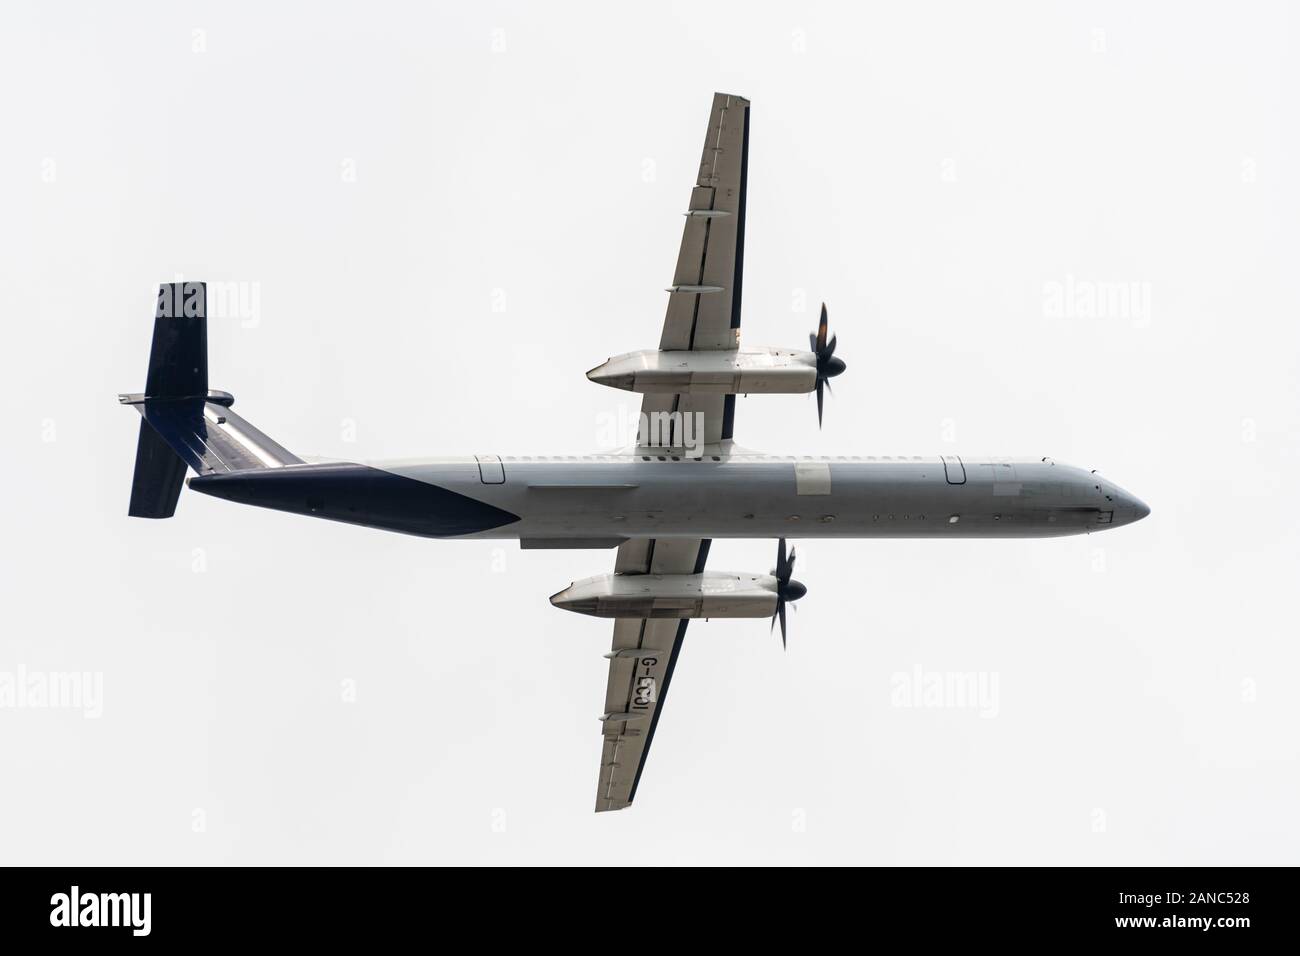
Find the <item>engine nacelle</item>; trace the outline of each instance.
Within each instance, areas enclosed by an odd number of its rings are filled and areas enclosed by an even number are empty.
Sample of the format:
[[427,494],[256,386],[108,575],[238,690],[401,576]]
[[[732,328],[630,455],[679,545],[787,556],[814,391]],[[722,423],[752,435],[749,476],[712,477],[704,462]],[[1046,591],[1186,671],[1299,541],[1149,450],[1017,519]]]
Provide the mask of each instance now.
[[559,608],[602,618],[767,618],[776,613],[778,582],[772,575],[709,571],[699,574],[607,574],[585,578],[550,597],[551,604]]
[[642,393],[720,394],[795,394],[811,392],[815,389],[817,376],[816,357],[814,353],[766,347],[724,351],[672,351],[644,350],[614,357],[586,373],[590,381],[620,389]]

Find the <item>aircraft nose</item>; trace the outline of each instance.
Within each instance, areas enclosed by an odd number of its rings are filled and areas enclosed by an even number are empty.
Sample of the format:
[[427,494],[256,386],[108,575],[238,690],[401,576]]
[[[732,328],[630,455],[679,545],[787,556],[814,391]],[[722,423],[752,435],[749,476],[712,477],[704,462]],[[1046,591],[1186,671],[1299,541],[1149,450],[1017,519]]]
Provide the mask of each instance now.
[[1124,491],[1117,489],[1118,506],[1116,517],[1118,519],[1117,524],[1128,524],[1137,522],[1146,517],[1151,513],[1148,505],[1136,496]]

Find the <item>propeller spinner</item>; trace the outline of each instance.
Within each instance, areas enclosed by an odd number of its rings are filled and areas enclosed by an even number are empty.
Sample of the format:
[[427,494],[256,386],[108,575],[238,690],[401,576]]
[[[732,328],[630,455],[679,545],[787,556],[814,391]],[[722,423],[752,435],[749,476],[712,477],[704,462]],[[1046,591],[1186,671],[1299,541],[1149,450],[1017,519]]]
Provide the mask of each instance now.
[[795,549],[791,548],[787,559],[785,538],[781,538],[779,542],[777,564],[772,573],[778,581],[776,610],[772,619],[773,629],[779,617],[781,627],[783,650],[786,646],[786,633],[787,629],[785,608],[787,602],[797,601],[807,593],[807,588],[800,582],[791,578],[795,560]]
[[819,325],[816,333],[810,333],[810,346],[816,358],[816,389],[819,429],[822,423],[824,398],[823,389],[830,391],[829,379],[842,374],[846,368],[846,363],[841,359],[834,356],[837,340],[833,334],[827,342],[828,326],[828,318],[826,305],[822,303]]

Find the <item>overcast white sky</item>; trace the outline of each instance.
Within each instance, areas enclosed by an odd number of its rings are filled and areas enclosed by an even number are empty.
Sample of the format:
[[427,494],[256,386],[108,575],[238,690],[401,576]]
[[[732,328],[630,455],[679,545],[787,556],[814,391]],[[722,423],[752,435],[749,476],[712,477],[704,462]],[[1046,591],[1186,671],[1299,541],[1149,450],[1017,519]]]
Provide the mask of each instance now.
[[[260,4],[6,4],[0,36],[0,275],[4,536],[0,678],[88,671],[103,691],[91,708],[0,707],[0,860],[11,863],[662,863],[743,862],[1198,864],[1297,862],[1297,473],[1300,457],[1296,14],[1281,3],[722,4]],[[515,545],[420,540],[251,509],[186,492],[173,521],[126,518],[138,417],[114,396],[143,387],[156,283],[177,277],[240,283],[248,309],[211,325],[211,378],[245,416],[297,453],[363,459],[447,453],[581,453],[596,449],[606,417],[636,402],[582,377],[609,354],[655,346],[713,90],[753,100],[743,333],[748,344],[801,345],[825,298],[847,362],[820,434],[807,397],[741,399],[735,431],[742,444],[776,453],[1049,455],[1102,472],[1152,505],[1150,519],[1100,536],[1025,542],[808,542],[799,546],[802,600],[786,654],[762,621],[696,623],[690,632],[634,809],[593,815],[609,624],[552,610],[546,595],[612,565],[612,552],[520,552]],[[990,694],[975,706],[903,706],[912,680],[980,678]],[[766,571],[774,542],[716,542],[712,567]]]

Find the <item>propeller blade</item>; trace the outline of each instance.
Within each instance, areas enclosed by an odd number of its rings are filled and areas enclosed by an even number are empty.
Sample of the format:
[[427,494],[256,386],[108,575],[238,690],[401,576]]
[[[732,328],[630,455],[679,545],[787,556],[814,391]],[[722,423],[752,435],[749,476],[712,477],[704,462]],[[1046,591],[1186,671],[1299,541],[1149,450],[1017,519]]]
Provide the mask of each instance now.
[[823,419],[824,397],[823,390],[827,380],[819,376],[816,381],[816,392],[818,416],[819,430],[822,426]]
[[837,335],[832,334],[823,354],[819,355],[819,358],[824,359],[829,359],[833,354],[836,348],[837,342]]
[[778,620],[781,626],[783,650],[787,644],[787,625],[786,606],[789,601],[797,601],[806,594],[807,589],[801,582],[793,581],[791,577],[797,556],[797,549],[792,547],[787,551],[787,543],[785,537],[780,537],[778,544],[777,565],[772,574],[777,580],[776,596],[777,601],[769,632],[773,631]]
[[823,303],[821,309],[818,331],[816,337],[816,345],[814,350],[820,357],[820,355],[826,344],[828,328],[828,318],[826,305]]

